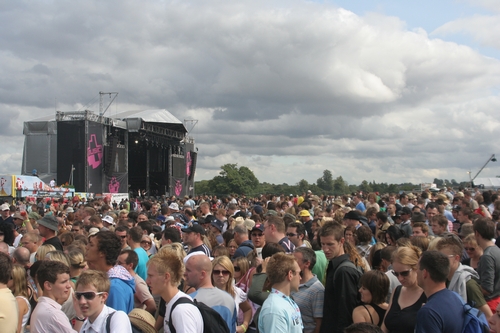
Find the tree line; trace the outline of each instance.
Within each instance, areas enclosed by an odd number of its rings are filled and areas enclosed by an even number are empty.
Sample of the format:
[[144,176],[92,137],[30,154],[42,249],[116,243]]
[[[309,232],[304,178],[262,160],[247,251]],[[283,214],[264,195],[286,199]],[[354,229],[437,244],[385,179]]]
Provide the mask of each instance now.
[[[322,176],[317,179],[315,183],[310,183],[306,180],[302,179],[292,186],[286,183],[280,184],[273,184],[265,182],[260,183],[255,175],[248,167],[244,166],[238,167],[238,164],[226,164],[221,166],[221,170],[217,176],[210,180],[195,181],[195,191],[197,195],[204,194],[223,196],[234,194],[252,196],[265,193],[272,194],[299,194],[311,190],[314,194],[341,195],[361,191],[364,193],[372,192],[387,193],[397,193],[401,191],[409,192],[420,189],[420,184],[405,183],[397,184],[379,183],[372,181],[363,180],[360,184],[349,184],[340,174],[335,178],[330,170],[324,170]],[[451,181],[434,178],[434,182],[437,187],[450,186],[456,187],[461,186],[468,186],[467,182],[458,183],[453,178]]]

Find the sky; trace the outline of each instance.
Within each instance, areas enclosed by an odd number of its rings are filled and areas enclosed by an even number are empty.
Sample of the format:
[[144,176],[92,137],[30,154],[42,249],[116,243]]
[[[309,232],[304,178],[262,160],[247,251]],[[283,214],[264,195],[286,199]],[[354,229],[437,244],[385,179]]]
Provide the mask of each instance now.
[[[463,181],[468,180],[468,170],[474,175],[493,153],[499,153],[498,135],[500,128],[500,6],[499,0],[385,1],[338,0],[334,1],[264,0],[240,1],[131,1],[123,0],[71,2],[57,0],[35,1],[4,1],[0,5],[0,138],[4,144],[0,153],[0,174],[20,173],[24,138],[23,122],[60,111],[91,110],[98,112],[98,91],[120,92],[107,114],[131,110],[166,109],[180,120],[193,119],[199,121],[191,132],[199,152],[195,180],[212,179],[223,164],[232,163],[249,167],[261,182],[294,184],[303,179],[314,183],[327,168],[336,177],[341,175],[349,184],[359,184],[363,180],[392,183],[411,182],[431,182],[435,178]],[[480,177],[500,177],[500,158],[498,163],[490,162]]]

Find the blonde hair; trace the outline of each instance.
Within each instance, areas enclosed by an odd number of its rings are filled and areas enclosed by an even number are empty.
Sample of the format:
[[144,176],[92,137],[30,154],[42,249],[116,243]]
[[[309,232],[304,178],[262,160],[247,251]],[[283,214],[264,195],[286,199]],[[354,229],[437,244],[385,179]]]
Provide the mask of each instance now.
[[185,258],[186,254],[186,253],[184,250],[184,249],[180,243],[170,243],[172,244],[167,244],[160,248],[160,249],[158,252],[158,254],[165,252],[175,252],[182,261]]
[[407,246],[403,247],[398,247],[396,251],[393,253],[392,257],[392,261],[400,263],[400,264],[409,266],[413,268],[417,266],[422,251],[418,247],[412,246]]
[[65,264],[69,267],[70,266],[70,262],[68,256],[64,253],[61,251],[51,251],[46,254],[45,259],[48,260],[53,261],[57,261],[61,262]]
[[170,275],[171,285],[176,287],[180,284],[185,268],[182,260],[175,251],[162,250],[148,260],[147,264],[149,268],[150,265],[154,265],[159,274],[163,275],[168,272]]
[[[212,272],[216,265],[220,265],[230,273],[228,280],[226,284],[222,290],[228,292],[231,296],[235,297],[235,292],[233,284],[234,274],[234,269],[233,265],[231,261],[228,257],[224,256],[222,256],[215,258],[212,262]],[[214,283],[213,273],[211,276],[212,284],[214,284]]]
[[473,247],[477,248],[478,246],[476,239],[474,235],[475,234],[471,234],[467,236],[463,239],[463,242],[464,244],[467,243],[471,244]]
[[72,267],[77,268],[85,268],[85,267],[87,264],[84,257],[83,253],[77,250],[72,250],[74,251],[70,251],[67,256]]
[[247,258],[247,257],[242,256],[233,260],[233,268],[235,264],[236,265],[240,268],[241,276],[242,277],[247,273],[250,268],[250,264]]
[[429,243],[428,248],[427,250],[429,251],[436,250],[437,245],[441,238],[442,237],[434,237]]
[[49,244],[46,244],[39,247],[36,252],[36,257],[37,261],[44,260],[46,256],[46,254],[52,251],[56,251],[56,249],[53,245]]
[[110,281],[106,273],[101,271],[93,270],[85,270],[80,276],[77,280],[75,290],[79,285],[86,286],[93,286],[99,292],[109,292],[110,288]]
[[23,296],[27,298],[29,297],[28,292],[28,286],[26,276],[26,270],[21,265],[15,264],[14,264],[12,268],[13,289],[12,292],[14,296]]

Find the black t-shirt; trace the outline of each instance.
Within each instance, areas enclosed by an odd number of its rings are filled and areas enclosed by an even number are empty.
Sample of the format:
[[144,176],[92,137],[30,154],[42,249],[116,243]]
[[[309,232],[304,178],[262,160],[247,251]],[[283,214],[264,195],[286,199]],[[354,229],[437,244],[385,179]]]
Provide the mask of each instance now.
[[57,250],[63,251],[63,247],[62,243],[58,237],[55,237],[48,239],[42,244],[44,245],[48,244],[53,245],[56,249]]

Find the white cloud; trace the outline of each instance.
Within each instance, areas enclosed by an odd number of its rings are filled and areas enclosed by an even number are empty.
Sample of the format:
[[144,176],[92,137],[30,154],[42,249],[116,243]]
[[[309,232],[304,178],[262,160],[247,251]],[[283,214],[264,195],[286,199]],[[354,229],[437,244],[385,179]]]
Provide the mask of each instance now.
[[473,37],[473,39],[477,41],[483,45],[500,49],[500,41],[499,37],[500,25],[500,15],[483,15],[477,14],[472,16],[457,19],[446,23],[435,30],[431,35],[436,36],[447,36],[459,33],[464,33]]
[[[500,125],[498,87],[500,80],[500,61],[483,56],[469,47],[430,37],[421,29],[409,32],[398,18],[372,14],[362,17],[327,4],[308,3],[296,0],[287,2],[269,1],[237,1],[146,2],[124,1],[68,3],[60,1],[44,4],[9,3],[0,17],[8,28],[0,31],[0,114],[4,120],[0,125],[4,138],[12,138],[13,151],[4,160],[17,160],[19,164],[4,164],[4,172],[19,172],[22,146],[22,121],[53,113],[56,98],[59,110],[76,110],[93,100],[99,91],[119,91],[118,111],[149,108],[167,108],[181,120],[189,118],[200,120],[192,132],[199,149],[197,179],[207,179],[216,175],[221,165],[231,163],[249,166],[261,181],[292,184],[303,178],[315,182],[325,168],[355,184],[365,179],[387,182],[430,181],[434,178],[467,179],[466,170],[478,168],[496,148],[496,138]],[[436,29],[433,36],[444,36],[459,28],[458,22]],[[499,173],[492,164],[482,175]]]

